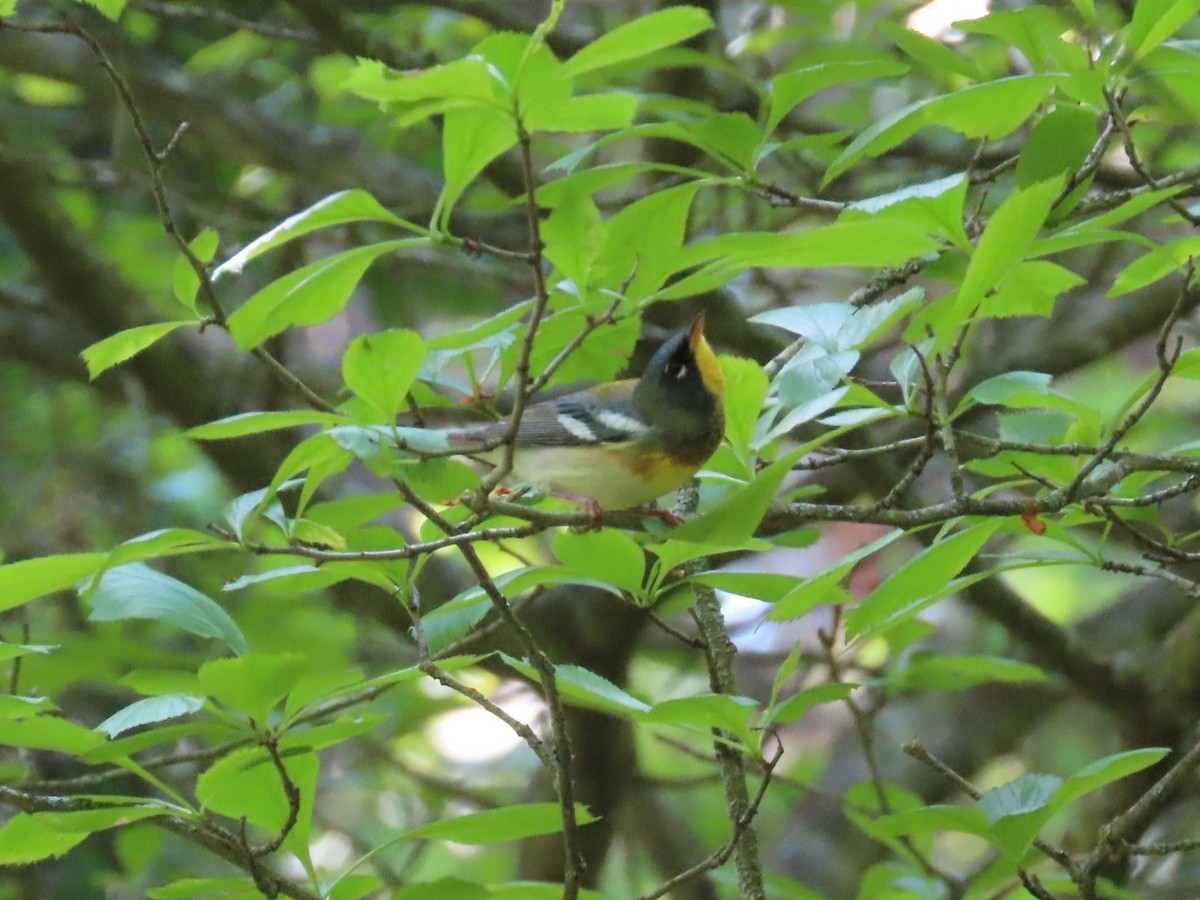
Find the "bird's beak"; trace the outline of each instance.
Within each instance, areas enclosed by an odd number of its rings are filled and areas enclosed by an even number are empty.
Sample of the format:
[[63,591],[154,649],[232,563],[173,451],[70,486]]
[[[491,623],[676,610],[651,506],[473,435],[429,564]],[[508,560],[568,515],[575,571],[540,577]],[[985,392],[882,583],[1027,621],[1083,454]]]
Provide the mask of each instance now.
[[705,323],[705,314],[702,310],[695,320],[690,330],[688,342],[689,348],[694,354],[703,338],[704,327]]

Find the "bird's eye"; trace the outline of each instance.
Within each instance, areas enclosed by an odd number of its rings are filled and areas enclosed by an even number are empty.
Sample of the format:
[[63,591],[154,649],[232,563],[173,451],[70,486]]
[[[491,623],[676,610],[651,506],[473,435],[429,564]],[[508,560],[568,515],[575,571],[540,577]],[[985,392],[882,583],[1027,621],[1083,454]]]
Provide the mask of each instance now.
[[678,362],[669,362],[665,369],[665,374],[669,377],[679,381],[683,380],[686,376],[688,372],[688,368],[686,364]]

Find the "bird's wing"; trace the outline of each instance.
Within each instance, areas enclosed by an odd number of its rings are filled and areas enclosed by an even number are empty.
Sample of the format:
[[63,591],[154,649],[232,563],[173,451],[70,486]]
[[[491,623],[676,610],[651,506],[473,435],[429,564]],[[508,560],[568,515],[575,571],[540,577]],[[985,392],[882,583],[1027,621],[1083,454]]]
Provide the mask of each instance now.
[[[590,446],[628,442],[637,438],[649,429],[632,403],[634,380],[610,383],[535,404],[527,408],[522,415],[517,436],[517,446]],[[475,429],[455,433],[452,438],[456,444],[466,442],[485,443],[503,438],[507,433],[510,423],[506,420]]]

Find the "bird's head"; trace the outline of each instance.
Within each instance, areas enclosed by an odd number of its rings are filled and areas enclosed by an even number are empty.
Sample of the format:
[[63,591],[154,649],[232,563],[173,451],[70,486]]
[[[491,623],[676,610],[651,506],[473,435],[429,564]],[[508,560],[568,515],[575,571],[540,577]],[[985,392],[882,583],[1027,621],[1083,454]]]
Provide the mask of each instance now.
[[634,404],[648,421],[672,425],[681,433],[694,434],[701,424],[706,425],[722,417],[725,381],[716,356],[704,336],[705,315],[701,313],[690,328],[680,331],[668,339],[652,357],[634,391]]

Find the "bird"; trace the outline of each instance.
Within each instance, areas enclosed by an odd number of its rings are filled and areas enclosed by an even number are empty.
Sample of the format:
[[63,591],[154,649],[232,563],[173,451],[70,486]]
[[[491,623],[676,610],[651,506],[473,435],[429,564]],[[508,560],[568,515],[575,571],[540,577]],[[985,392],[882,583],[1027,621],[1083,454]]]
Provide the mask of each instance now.
[[[652,356],[641,378],[614,381],[529,405],[521,416],[513,445],[513,465],[509,480],[582,503],[598,519],[601,510],[618,511],[644,507],[685,484],[713,454],[723,438],[725,382],[719,363],[704,334],[705,317],[702,312],[689,327],[670,336]],[[463,453],[496,465],[503,460],[511,418],[484,425],[451,433],[451,443]]]

